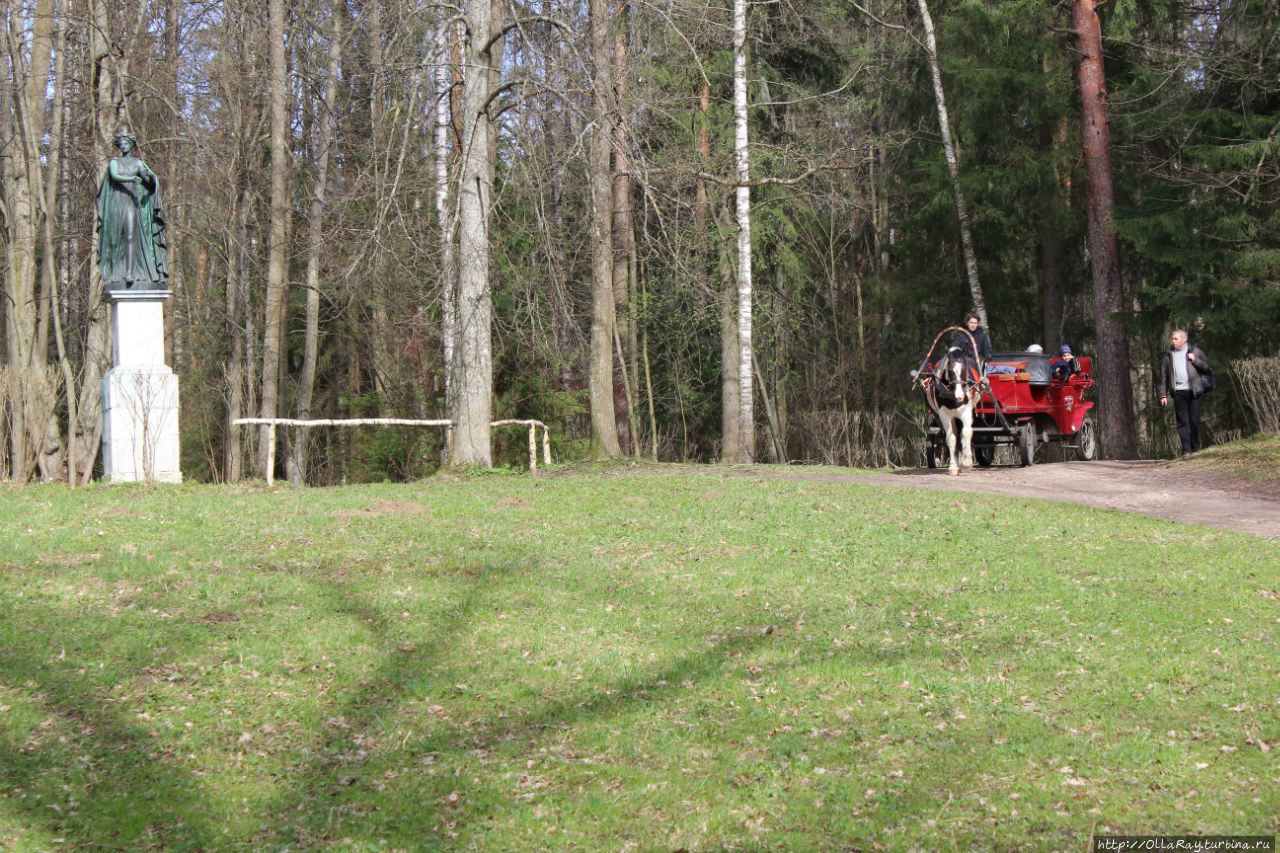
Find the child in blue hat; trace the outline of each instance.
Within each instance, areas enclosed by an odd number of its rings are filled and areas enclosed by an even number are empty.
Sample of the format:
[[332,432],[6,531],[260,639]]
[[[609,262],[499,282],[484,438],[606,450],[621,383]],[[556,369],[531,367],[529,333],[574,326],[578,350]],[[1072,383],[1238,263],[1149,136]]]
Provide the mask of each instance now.
[[1060,357],[1052,362],[1051,367],[1053,378],[1065,382],[1074,374],[1078,372],[1079,368],[1070,346],[1065,344],[1060,347]]

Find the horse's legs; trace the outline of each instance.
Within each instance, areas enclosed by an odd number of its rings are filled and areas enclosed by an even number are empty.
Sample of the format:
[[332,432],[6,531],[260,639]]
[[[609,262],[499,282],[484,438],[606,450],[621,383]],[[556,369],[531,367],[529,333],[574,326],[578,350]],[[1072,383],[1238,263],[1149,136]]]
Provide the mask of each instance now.
[[958,465],[957,442],[958,437],[952,412],[948,411],[940,417],[941,419],[946,437],[947,446],[949,453],[949,473],[953,475],[958,475],[959,471]]
[[960,464],[961,469],[967,472],[973,469],[972,443],[973,425],[973,401],[970,399],[970,404],[963,407],[960,412],[962,445]]

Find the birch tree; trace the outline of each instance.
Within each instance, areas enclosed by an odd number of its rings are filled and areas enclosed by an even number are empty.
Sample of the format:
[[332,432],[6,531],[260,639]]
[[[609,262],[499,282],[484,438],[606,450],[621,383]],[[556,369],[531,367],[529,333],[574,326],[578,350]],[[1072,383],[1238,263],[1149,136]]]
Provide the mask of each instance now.
[[[270,190],[270,235],[263,336],[261,418],[274,418],[279,414],[279,382],[281,366],[281,345],[285,326],[287,290],[287,233],[288,199],[287,176],[289,153],[287,146],[287,70],[285,58],[284,0],[269,0],[268,12],[270,135],[271,165]],[[257,467],[260,475],[267,476],[266,467],[269,463],[268,430],[262,429],[260,433]]]
[[437,30],[436,51],[433,150],[435,177],[434,199],[441,251],[439,277],[441,284],[441,331],[443,363],[445,367],[445,411],[453,411],[454,405],[453,365],[456,330],[456,309],[455,294],[457,278],[457,268],[455,248],[455,224],[450,193],[449,132],[452,119],[451,96],[453,84],[452,52],[455,47],[452,35],[456,25],[451,17],[441,22]]
[[965,196],[959,177],[958,155],[954,144],[941,75],[933,21],[926,0],[917,0],[925,35],[925,46],[930,69],[942,141],[954,192],[961,236],[962,248],[974,312],[980,317],[983,327],[990,331],[984,300],[979,279]]
[[735,206],[737,225],[737,313],[739,430],[738,462],[753,464],[755,457],[753,397],[752,299],[753,295],[752,272],[748,136],[748,113],[746,67],[746,20],[747,0],[733,0],[733,32],[734,146],[737,184],[735,190]]

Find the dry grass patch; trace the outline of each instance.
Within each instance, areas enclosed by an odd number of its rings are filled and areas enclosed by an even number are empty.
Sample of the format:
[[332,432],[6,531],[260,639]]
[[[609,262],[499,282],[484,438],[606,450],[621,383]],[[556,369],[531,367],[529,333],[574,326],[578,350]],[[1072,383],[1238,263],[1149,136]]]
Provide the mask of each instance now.
[[330,517],[345,520],[360,518],[374,518],[386,515],[406,515],[410,516],[425,515],[431,515],[434,511],[432,507],[421,503],[406,501],[397,501],[381,500],[373,503],[368,506],[356,509],[337,510],[330,513]]

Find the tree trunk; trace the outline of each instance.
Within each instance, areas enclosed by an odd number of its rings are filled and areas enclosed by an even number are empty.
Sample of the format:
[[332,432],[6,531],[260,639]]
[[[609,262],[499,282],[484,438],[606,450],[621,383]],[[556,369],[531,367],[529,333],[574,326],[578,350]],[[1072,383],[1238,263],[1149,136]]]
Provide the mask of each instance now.
[[1094,315],[1098,340],[1095,372],[1099,381],[1100,435],[1103,453],[1107,458],[1126,459],[1136,458],[1136,436],[1127,334],[1118,316],[1124,308],[1117,236],[1110,226],[1114,204],[1106,87],[1103,66],[1101,26],[1093,0],[1074,0],[1074,17],[1077,34],[1078,80],[1081,95],[1083,147],[1086,169],[1088,231],[1092,270]]
[[455,248],[455,223],[449,193],[449,130],[452,119],[450,107],[453,78],[452,62],[454,20],[450,17],[441,23],[437,35],[437,61],[435,83],[435,118],[433,151],[435,174],[435,202],[441,250],[439,277],[441,288],[441,322],[442,354],[445,367],[445,411],[450,412],[454,409],[453,363],[456,329],[456,309],[455,294],[457,278],[457,268]]
[[721,277],[719,290],[721,343],[722,433],[721,463],[731,464],[739,462],[742,435],[740,424],[741,411],[739,403],[740,385],[739,381],[740,361],[737,315],[737,282],[733,273],[734,267],[728,256],[728,249],[720,267]]
[[[43,200],[43,248],[42,267],[47,297],[48,313],[52,320],[59,367],[61,372],[67,406],[68,439],[66,443],[65,471],[68,483],[73,487],[77,485],[80,459],[76,452],[75,430],[79,419],[77,408],[77,388],[67,353],[67,348],[61,322],[61,307],[58,295],[58,282],[61,277],[54,237],[55,221],[54,211],[62,209],[57,200],[63,177],[62,161],[65,144],[65,106],[66,20],[58,20],[55,39],[52,117],[53,126],[50,132]],[[92,462],[88,460],[87,468],[92,468]]]
[[229,335],[229,351],[226,372],[227,417],[223,467],[225,481],[234,483],[242,480],[244,458],[242,428],[234,423],[249,407],[246,402],[248,332],[246,327],[249,314],[247,262],[245,255],[248,237],[248,210],[251,203],[251,193],[247,186],[236,194],[233,212],[234,229],[229,236],[227,250],[227,267],[226,310]]
[[889,189],[890,179],[888,165],[888,148],[884,145],[878,145],[870,159],[870,177],[869,182],[873,196],[872,204],[875,256],[874,268],[877,276],[884,276],[890,269],[890,249],[893,244],[889,213]]
[[1045,229],[1042,235],[1040,250],[1042,319],[1043,331],[1043,345],[1046,353],[1056,353],[1061,343],[1063,322],[1062,240],[1059,228],[1050,227]]
[[942,83],[933,23],[926,0],[916,0],[924,26],[926,50],[929,62],[944,150],[954,190],[964,258],[974,311],[980,318],[983,327],[990,332],[985,304],[980,283],[963,188],[958,177],[959,172],[958,157],[953,141]]
[[[387,121],[387,99],[388,77],[383,48],[384,33],[381,0],[363,0],[361,6],[369,49],[368,71],[371,81],[369,93],[370,151],[369,159],[373,172],[370,178],[372,194],[379,211],[387,210],[393,203],[391,186],[393,141]],[[370,303],[369,312],[372,327],[369,341],[373,371],[373,388],[378,394],[380,415],[386,418],[393,415],[399,362],[403,349],[393,326],[393,298],[387,273],[387,253],[373,250],[368,256],[368,278],[364,291]],[[384,239],[384,217],[380,215],[375,219],[374,232],[367,237],[375,246]]]
[[[1040,249],[1042,324],[1043,345],[1047,353],[1056,353],[1062,343],[1064,322],[1065,294],[1063,271],[1063,213],[1072,206],[1070,171],[1060,165],[1056,152],[1060,145],[1065,147],[1069,137],[1068,117],[1064,115],[1045,123],[1040,127],[1039,138],[1042,153],[1054,162],[1052,186],[1046,188],[1042,215]],[[1059,76],[1067,72],[1066,57],[1046,53],[1042,61],[1042,71],[1048,79]]]
[[[319,109],[320,115],[314,127],[314,139],[318,155],[308,228],[306,272],[306,305],[303,361],[299,383],[296,417],[303,420],[311,418],[318,354],[320,291],[319,271],[321,247],[324,241],[324,213],[336,105],[337,83],[343,46],[343,14],[335,5],[331,11],[332,29],[329,40],[325,85]],[[296,433],[287,473],[291,483],[305,483],[307,474],[307,428],[301,428]]]
[[[175,200],[185,195],[179,188],[179,179],[183,172],[179,164],[179,141],[183,136],[183,118],[185,111],[182,106],[179,82],[181,63],[179,44],[179,0],[165,0],[163,37],[164,49],[164,83],[166,96],[172,104],[172,111],[166,114],[165,131],[168,141],[164,146],[165,166],[164,198]],[[169,275],[167,284],[174,296],[166,302],[166,364],[180,366],[185,359],[187,325],[177,321],[188,312],[189,301],[184,274],[184,266],[178,255],[178,243],[183,228],[177,218],[183,206],[172,202],[164,208],[167,224],[165,233]]]
[[783,448],[782,425],[779,417],[777,405],[770,397],[768,392],[769,384],[753,355],[753,370],[760,389],[762,401],[765,409],[766,423],[769,441],[766,448],[766,453],[772,463],[785,463],[785,452]]
[[492,411],[492,348],[491,338],[492,304],[489,279],[489,236],[492,187],[490,180],[492,160],[489,103],[492,92],[492,12],[490,0],[466,0],[464,12],[468,27],[463,48],[462,151],[458,182],[459,220],[457,335],[454,363],[456,394],[451,418],[455,423],[449,465],[491,467],[490,426]]
[[[547,214],[539,219],[543,234],[547,266],[546,277],[547,291],[550,303],[550,330],[552,351],[555,355],[556,384],[560,392],[567,393],[574,389],[575,373],[583,349],[581,332],[573,305],[573,296],[568,285],[570,265],[566,251],[565,226],[566,186],[572,179],[564,170],[556,169],[547,174]],[[561,109],[557,92],[565,91],[570,73],[564,64],[548,61],[546,71],[549,89],[538,96],[539,108],[546,118],[540,123],[540,141],[548,161],[554,163],[562,162],[567,148],[576,144],[570,111]],[[551,17],[559,6],[552,0],[541,0],[539,7],[542,16]]]
[[[616,415],[621,451],[627,455],[637,455],[638,422],[630,390],[636,388],[635,351],[635,326],[631,295],[633,288],[631,261],[634,254],[634,240],[631,204],[631,185],[627,112],[629,97],[627,26],[629,5],[628,0],[616,0],[614,14],[615,23],[613,89],[614,93],[613,144],[615,163],[612,206],[613,250],[612,281],[614,292],[616,332],[621,345],[615,387]],[[625,392],[619,397],[619,389]]]
[[753,396],[752,291],[752,272],[748,137],[748,115],[746,69],[746,0],[734,0],[733,48],[734,56],[734,144],[737,184],[735,191],[737,230],[737,270],[738,382],[739,424],[740,438],[737,459],[743,463],[753,463],[755,459]]
[[[720,273],[714,292],[709,280],[712,268],[709,249],[711,218],[711,209],[706,180],[699,174],[695,181],[695,195],[694,224],[695,240],[694,261],[699,293],[716,294],[720,314],[721,420],[721,449],[719,461],[724,464],[737,463],[741,436],[739,425],[738,378],[739,362],[736,308],[736,282],[731,272],[732,264],[726,259],[715,267]],[[697,108],[694,116],[696,153],[700,173],[708,172],[710,165],[711,150],[710,135],[710,85],[705,79],[698,89]],[[709,58],[704,55],[701,61],[706,62]],[[723,257],[717,253],[717,261]]]
[[[648,350],[647,322],[640,329],[639,345],[644,372],[650,441],[650,457],[655,462],[659,461],[658,446],[658,433],[656,419],[653,387]],[[640,317],[648,318],[647,283],[647,266],[639,265],[639,273],[637,277],[639,285],[639,296],[641,304]]]
[[[287,124],[287,72],[285,54],[284,0],[269,0],[268,32],[270,71],[269,93],[271,116],[270,142],[271,154],[270,236],[263,334],[261,418],[277,418],[279,411],[279,379],[287,293],[287,170],[289,155],[286,136]],[[269,431],[264,429],[260,431],[257,468],[260,476],[267,477]]]
[[591,420],[590,459],[614,458],[620,455],[614,398],[614,376],[613,367],[615,307],[613,243],[612,238],[612,185],[610,165],[612,126],[612,62],[608,34],[608,0],[591,0],[589,9],[593,80],[592,89],[593,123],[589,146],[588,180],[590,187],[592,266],[592,307],[589,385]]
[[41,324],[49,320],[36,292],[38,246],[43,229],[41,197],[43,190],[43,166],[40,150],[46,122],[54,7],[52,0],[38,0],[30,11],[17,0],[11,0],[8,11],[8,57],[12,91],[4,129],[3,172],[6,234],[4,291],[11,428],[10,439],[11,477],[25,483],[39,467],[44,468],[50,423],[54,418],[55,394],[51,385],[47,355],[37,344],[48,337]]

